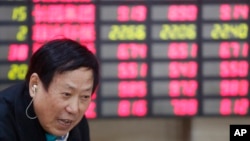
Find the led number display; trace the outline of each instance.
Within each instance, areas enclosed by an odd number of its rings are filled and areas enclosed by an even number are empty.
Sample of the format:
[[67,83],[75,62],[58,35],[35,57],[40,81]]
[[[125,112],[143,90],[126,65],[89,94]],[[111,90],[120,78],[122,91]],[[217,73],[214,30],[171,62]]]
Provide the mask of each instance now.
[[249,0],[130,0],[14,0],[2,0],[0,7],[0,21],[0,90],[25,79],[28,67],[28,62],[32,54],[44,43],[51,39],[58,38],[70,38],[76,40],[85,45],[100,59],[101,72],[100,85],[92,97],[92,101],[86,115],[89,119],[112,118],[174,117],[217,116],[246,116],[250,114],[249,106],[250,54],[249,44],[250,42],[249,33],[250,18],[249,20],[250,4]]

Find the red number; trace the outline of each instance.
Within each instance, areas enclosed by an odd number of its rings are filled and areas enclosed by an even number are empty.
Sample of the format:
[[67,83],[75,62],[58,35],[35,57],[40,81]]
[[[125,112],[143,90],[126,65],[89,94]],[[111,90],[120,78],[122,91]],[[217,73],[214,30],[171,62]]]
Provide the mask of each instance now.
[[[169,44],[168,52],[167,56],[172,59],[184,59],[188,58],[189,55],[189,53],[191,57],[194,58],[197,56],[197,44],[194,43],[190,46],[187,45],[189,44],[184,42],[180,43],[178,43],[174,42]],[[189,48],[191,48],[190,50],[189,52]]]
[[236,99],[234,103],[234,113],[238,115],[246,115],[248,111],[248,108],[249,102],[247,98],[244,98],[240,99]]
[[59,26],[53,29],[52,28],[52,32],[54,30],[55,33],[51,35],[62,35],[68,37],[66,38],[74,39],[74,40],[78,38],[80,33],[79,34],[80,30],[79,28],[81,27],[75,25],[69,24],[64,24],[63,26]]
[[246,96],[248,94],[249,84],[247,80],[222,80],[220,83],[220,95],[223,96]]
[[230,20],[231,18],[231,14],[230,16],[231,12],[231,8],[229,4],[222,4],[220,7],[220,19],[223,20]]
[[145,78],[147,75],[147,71],[148,67],[146,63],[142,63],[139,69],[139,71],[140,77]]
[[118,107],[118,116],[120,116],[125,117],[130,115],[130,102],[127,100],[121,100],[120,102],[119,100]]
[[[81,25],[79,31],[80,33],[78,37],[80,41],[95,41],[96,37],[95,27],[94,24],[83,24],[85,25]],[[65,34],[67,34],[66,32]]]
[[172,97],[176,97],[181,95],[182,93],[183,95],[184,96],[189,96],[191,97],[196,95],[196,93],[198,86],[197,81],[193,80],[182,80],[180,81],[176,80],[172,80],[174,81],[170,81],[169,88],[169,95]]
[[198,48],[198,47],[196,43],[193,43],[191,46],[191,56],[192,58],[196,58],[197,56],[197,54],[198,50],[197,52]]
[[130,54],[129,45],[124,43],[122,43],[118,45],[117,52],[117,58],[122,60],[129,59],[130,58]]
[[131,15],[131,20],[136,21],[145,21],[146,19],[147,12],[147,8],[145,6],[141,5],[136,5],[138,6],[132,6]]
[[223,115],[230,115],[231,113],[231,106],[232,104],[230,99],[222,99],[220,103],[220,113]]
[[32,15],[34,19],[35,24],[36,23],[40,22],[44,22],[47,21],[47,11],[46,13],[48,6],[46,5],[35,4],[34,7],[33,12],[32,10]]
[[181,85],[179,81],[175,80],[171,81],[170,80],[169,89],[169,95],[172,97],[176,97],[180,96],[181,92],[180,91]]
[[77,18],[77,22],[86,22],[91,23],[95,22],[95,5],[91,4],[87,4],[89,5],[80,5],[78,8]]
[[125,62],[123,63],[119,63],[118,66],[118,78],[136,78],[138,75],[138,64],[135,62],[128,62],[130,63]]
[[197,113],[198,103],[196,99],[173,99],[175,100],[171,100],[171,105],[173,106],[173,110],[175,115],[184,116],[182,115],[187,115],[191,116],[196,114]]
[[219,55],[222,58],[229,58],[233,57],[238,58],[240,56],[247,57],[248,55],[248,44],[246,43],[244,43],[242,47],[241,47],[239,42],[223,42],[220,44]]
[[117,52],[117,58],[123,60],[128,59],[145,58],[146,58],[147,54],[147,48],[146,44],[129,43],[129,44],[122,43],[118,45]]
[[60,4],[54,5],[52,4],[48,6],[46,5],[35,4],[34,9],[32,12],[32,16],[34,17],[34,21],[37,23],[38,22],[57,23],[68,22],[86,22],[91,23],[95,22],[95,7],[93,4],[81,5],[78,6],[69,4],[65,5]]
[[220,77],[246,77],[248,74],[248,62],[246,61],[222,61],[220,64]]
[[184,96],[195,96],[198,86],[197,81],[193,80],[187,81],[182,80],[184,81],[181,81],[182,87],[182,92]]
[[122,21],[121,22],[132,20],[133,21],[145,21],[147,12],[147,8],[146,7],[142,5],[132,6],[132,8],[129,8],[131,7],[124,5],[120,5],[122,6],[118,6],[117,13],[117,17],[118,21]]
[[52,22],[56,22],[61,23],[59,22],[64,22],[64,5],[60,4],[58,5],[52,5],[48,6],[48,9],[46,9],[50,12],[47,13],[47,21],[45,21],[50,23]]
[[248,13],[249,9],[248,5],[244,4],[246,5],[236,5],[233,7],[232,7],[228,4],[222,4],[220,7],[220,18],[221,20],[225,20],[240,19],[241,16],[242,18],[243,19],[247,19],[248,17]]
[[117,13],[117,17],[118,21],[122,21],[120,22],[124,21],[128,21],[129,19],[129,11],[130,11],[128,6],[127,6],[121,5],[123,6],[118,6]]
[[246,4],[242,5],[235,5],[233,15],[234,19],[240,19],[241,16],[242,18],[243,19],[248,19],[249,8],[250,7]]
[[168,54],[167,56],[172,59],[183,59],[188,58],[188,44],[186,43],[170,43],[169,46]]
[[242,99],[237,99],[233,101],[234,100],[228,99],[222,99],[220,103],[220,114],[225,115],[229,115],[233,113],[233,114],[240,115],[246,115],[248,111],[248,108],[249,102],[247,98],[240,98]]
[[142,58],[146,58],[147,52],[147,48],[146,44],[137,44],[131,43],[130,45],[129,43],[129,47],[131,52],[131,58],[134,59],[138,57]]
[[145,116],[147,113],[147,104],[146,100],[138,100],[131,102],[127,100],[121,100],[120,102],[119,100],[118,107],[118,116],[125,117],[132,115],[135,116]]
[[145,63],[139,64],[135,62],[123,62],[118,64],[118,78],[132,78],[141,77],[145,77],[147,73],[147,64]]
[[35,24],[34,26],[33,24],[32,31],[33,29],[32,39],[35,41],[45,41],[50,38],[47,36],[49,36],[47,31],[48,25],[42,24]]
[[248,50],[249,48],[248,43],[244,43],[243,45],[242,54],[243,57],[247,57],[248,55]]
[[138,116],[141,117],[146,115],[147,113],[147,101],[145,100],[136,100],[138,101],[134,101],[133,104],[132,109],[132,113],[134,116]]
[[29,49],[27,44],[10,44],[9,46],[8,61],[25,61],[28,57],[28,53]]
[[[64,26],[63,26],[56,31],[55,30],[56,28],[54,29],[55,33],[59,33],[57,34],[62,35],[74,40],[79,39],[81,43],[82,42],[91,42],[95,41],[95,39],[96,37],[94,24],[88,24],[76,25],[68,24],[64,24]],[[60,27],[59,25],[58,27]],[[52,30],[53,32],[53,29]]]
[[145,81],[122,81],[118,83],[118,93],[119,97],[123,97],[121,98],[128,97],[145,97],[147,93],[147,85]]
[[229,42],[222,42],[221,44],[220,42],[219,52],[219,56],[222,58],[230,58],[231,54],[230,53],[230,49]]
[[79,42],[92,42],[96,39],[95,30],[94,24],[81,24],[79,25],[65,24],[62,26],[59,24],[52,24],[54,25],[48,24],[37,24],[33,26],[33,33],[32,38],[33,40],[43,42],[50,39],[57,38],[67,37],[71,39],[77,40],[77,39],[81,41]]
[[197,62],[191,61],[187,62],[170,62],[169,67],[169,77],[173,78],[177,78],[182,76],[185,77],[190,77],[188,78],[196,77],[197,75],[197,71],[198,65],[197,67]]
[[168,19],[171,21],[193,21],[197,19],[197,11],[198,13],[197,6],[195,5],[170,5],[168,9],[168,13],[167,18]]
[[96,118],[96,113],[95,109],[96,107],[96,103],[95,102],[91,102],[88,109],[85,114],[87,118]]
[[78,10],[77,12],[78,6],[74,5],[64,5],[64,13],[61,14],[64,14],[64,22],[73,22],[77,21],[78,15]]

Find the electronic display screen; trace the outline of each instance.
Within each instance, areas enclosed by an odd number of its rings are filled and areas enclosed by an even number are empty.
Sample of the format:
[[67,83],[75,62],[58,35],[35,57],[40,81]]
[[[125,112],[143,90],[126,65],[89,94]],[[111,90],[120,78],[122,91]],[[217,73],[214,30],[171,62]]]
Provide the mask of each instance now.
[[250,56],[249,44],[250,6],[250,0],[1,0],[0,11],[0,25],[0,90],[24,79],[27,72],[29,59],[33,53],[39,48],[41,44],[51,39],[65,37],[73,39],[87,46],[100,60],[101,72],[100,85],[94,95],[86,116],[91,119],[109,118],[166,117],[227,116],[250,116],[249,72]]

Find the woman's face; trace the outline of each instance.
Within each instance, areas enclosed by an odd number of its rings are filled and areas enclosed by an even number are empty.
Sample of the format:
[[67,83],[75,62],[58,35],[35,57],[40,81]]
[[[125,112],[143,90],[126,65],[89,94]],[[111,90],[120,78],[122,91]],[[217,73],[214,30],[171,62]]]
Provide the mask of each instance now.
[[[30,90],[30,94],[33,98],[33,104],[36,115],[41,125],[45,131],[54,135],[60,136],[64,135],[70,131],[74,127],[79,123],[87,109],[91,101],[91,97],[93,86],[94,78],[92,69],[87,68],[83,67],[72,71],[68,71],[61,74],[56,74],[53,79],[47,92],[43,87],[38,76],[39,81],[37,85],[38,85],[36,92]],[[34,80],[30,82],[35,82]],[[31,77],[31,79],[35,77]]]

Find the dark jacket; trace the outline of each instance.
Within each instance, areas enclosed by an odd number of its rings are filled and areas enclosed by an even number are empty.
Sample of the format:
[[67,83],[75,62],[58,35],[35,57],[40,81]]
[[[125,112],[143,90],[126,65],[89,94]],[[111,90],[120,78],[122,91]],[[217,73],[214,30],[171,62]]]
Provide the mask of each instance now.
[[[45,135],[45,131],[42,128],[37,118],[32,120],[26,117],[25,112],[25,110],[31,100],[28,89],[25,85],[25,83],[21,83],[10,87],[0,92],[0,141],[46,141]],[[84,117],[80,123],[74,128],[70,131],[68,141],[88,141],[90,140],[89,133],[89,128],[88,123],[86,118]],[[31,105],[29,110],[31,116],[34,111],[33,106],[32,107]]]

